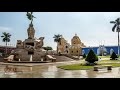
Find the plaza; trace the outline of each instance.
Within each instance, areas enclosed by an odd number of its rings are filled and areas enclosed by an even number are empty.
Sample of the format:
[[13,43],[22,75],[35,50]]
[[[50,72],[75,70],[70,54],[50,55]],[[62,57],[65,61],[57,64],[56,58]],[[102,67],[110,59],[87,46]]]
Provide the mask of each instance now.
[[[62,65],[75,64],[80,62],[78,61],[69,61],[65,62],[61,62],[53,63],[35,64],[26,64],[22,65],[18,63],[18,64],[2,64],[1,62],[0,67],[1,67],[0,70],[0,78],[120,78],[120,67],[115,68],[111,68],[113,69],[109,71],[106,69],[102,69],[97,72],[95,71],[92,70],[94,69],[88,70],[65,70],[57,68],[57,66]],[[18,70],[18,72],[5,72],[4,70],[6,67],[6,65],[10,66],[8,67],[17,68]]]
[[[119,32],[118,35],[118,47],[116,43],[116,38],[109,39],[110,41],[114,40],[113,46],[109,41],[109,45],[99,45],[97,42],[97,46],[93,46],[96,42],[93,43],[93,39],[98,38],[95,40],[103,39],[101,40],[105,39],[107,40],[110,36],[108,37],[106,33],[104,38],[101,37],[103,33],[98,36],[101,31],[97,32],[97,35],[89,37],[89,34],[90,35],[94,35],[93,33],[79,32],[79,28],[78,29],[74,31],[75,26],[70,32],[62,31],[60,31],[63,32],[61,35],[59,31],[57,33],[59,34],[53,33],[52,29],[56,28],[57,22],[56,24],[51,22],[47,23],[49,20],[46,23],[42,22],[45,24],[39,24],[40,22],[38,24],[39,18],[36,13],[35,17],[32,12],[27,12],[26,14],[28,21],[29,22],[22,23],[25,21],[21,21],[20,27],[24,27],[20,32],[18,28],[19,24],[17,24],[18,26],[14,27],[15,25],[12,24],[13,26],[16,30],[16,31],[9,30],[5,28],[3,28],[7,32],[2,32],[1,38],[3,43],[4,41],[5,45],[4,46],[0,45],[0,78],[120,78],[120,68],[119,47]],[[77,25],[81,22],[76,24],[68,25],[69,20],[66,20],[67,23],[65,24],[60,23],[59,25],[66,25],[62,28],[66,28],[73,27],[72,25]],[[8,42],[13,41],[17,45],[14,47],[10,46],[9,47]],[[117,17],[116,21],[112,21],[112,23],[116,24],[120,21]],[[92,40],[92,43],[89,47],[88,42],[91,42]],[[48,27],[47,27],[43,25],[47,25],[49,26],[51,23],[50,27]],[[14,36],[15,41],[13,40],[12,35]],[[63,26],[60,26],[60,27],[56,29],[60,30],[59,28]],[[49,31],[45,31],[46,28]],[[25,23],[28,23],[27,26]],[[82,24],[80,27],[83,27]],[[70,24],[74,22],[72,20],[72,22]],[[115,27],[111,30],[115,29]],[[117,26],[116,28],[119,29]],[[87,34],[88,36],[86,39]],[[8,30],[9,33],[7,33]],[[51,48],[54,47],[54,49]],[[37,20],[38,17],[38,22]],[[78,19],[73,19],[76,20]],[[7,23],[10,24],[12,23]],[[118,25],[119,27],[119,22]],[[12,34],[14,33],[15,35]],[[53,40],[50,39],[55,39]]]

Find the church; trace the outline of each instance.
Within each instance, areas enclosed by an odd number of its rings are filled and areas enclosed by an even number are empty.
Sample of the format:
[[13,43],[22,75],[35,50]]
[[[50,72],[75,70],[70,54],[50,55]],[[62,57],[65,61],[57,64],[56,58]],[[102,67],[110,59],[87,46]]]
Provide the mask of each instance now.
[[70,55],[77,56],[85,54],[87,55],[91,49],[95,52],[96,55],[111,55],[113,51],[117,54],[118,54],[118,46],[106,46],[102,45],[95,47],[89,47],[85,46],[83,42],[82,43],[79,37],[79,35],[78,37],[76,33],[71,40],[71,44],[68,43],[67,40],[64,39],[63,36],[60,38],[60,40],[57,45],[57,49],[59,54],[66,54]]
[[67,54],[76,56],[81,55],[82,55],[82,48],[87,46],[84,45],[84,43],[82,43],[80,39],[77,35],[76,33],[74,37],[73,35],[73,38],[71,40],[71,45],[67,42],[68,41],[64,39],[63,36],[61,38],[57,45],[58,53],[63,54]]

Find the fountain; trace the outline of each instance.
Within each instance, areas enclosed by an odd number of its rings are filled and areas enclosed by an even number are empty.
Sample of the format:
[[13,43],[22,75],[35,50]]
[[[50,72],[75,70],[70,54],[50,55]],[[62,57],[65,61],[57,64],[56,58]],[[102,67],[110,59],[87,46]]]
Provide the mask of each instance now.
[[32,55],[30,55],[30,60],[32,63]]

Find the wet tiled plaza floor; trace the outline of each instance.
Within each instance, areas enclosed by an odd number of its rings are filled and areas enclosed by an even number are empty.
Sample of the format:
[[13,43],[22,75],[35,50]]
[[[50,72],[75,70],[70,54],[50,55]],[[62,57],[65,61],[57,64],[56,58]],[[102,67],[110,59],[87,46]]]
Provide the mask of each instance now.
[[5,71],[7,64],[1,64],[0,67],[0,78],[120,78],[120,67],[115,68],[111,68],[113,69],[109,71],[105,68],[104,69],[100,69],[99,71],[93,71],[93,69],[89,70],[65,70],[57,68],[58,65],[68,64],[79,63],[76,61],[72,61],[68,62],[64,62],[54,63],[48,64],[50,63],[42,64],[44,63],[40,64],[26,64],[22,65],[18,64],[8,64],[8,67],[13,68],[17,68],[17,72],[8,71],[8,72]]

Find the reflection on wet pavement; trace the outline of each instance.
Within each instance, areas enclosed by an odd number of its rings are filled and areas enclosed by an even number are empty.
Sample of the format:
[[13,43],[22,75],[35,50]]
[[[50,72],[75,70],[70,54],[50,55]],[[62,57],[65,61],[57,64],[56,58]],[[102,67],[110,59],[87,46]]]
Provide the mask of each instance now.
[[[0,78],[119,78],[120,76],[120,67],[115,68],[111,68],[113,69],[108,71],[107,69],[101,69],[97,72],[98,71],[93,71],[93,69],[89,70],[65,70],[57,68],[57,65],[59,64],[46,64],[44,65],[40,65],[28,67],[26,66],[20,66],[8,65],[6,69],[6,66],[7,65],[0,65]],[[16,68],[16,71],[14,71],[14,68]],[[8,67],[9,68],[11,69],[9,71]],[[8,71],[5,71],[5,68],[6,70],[7,70],[8,69]]]

